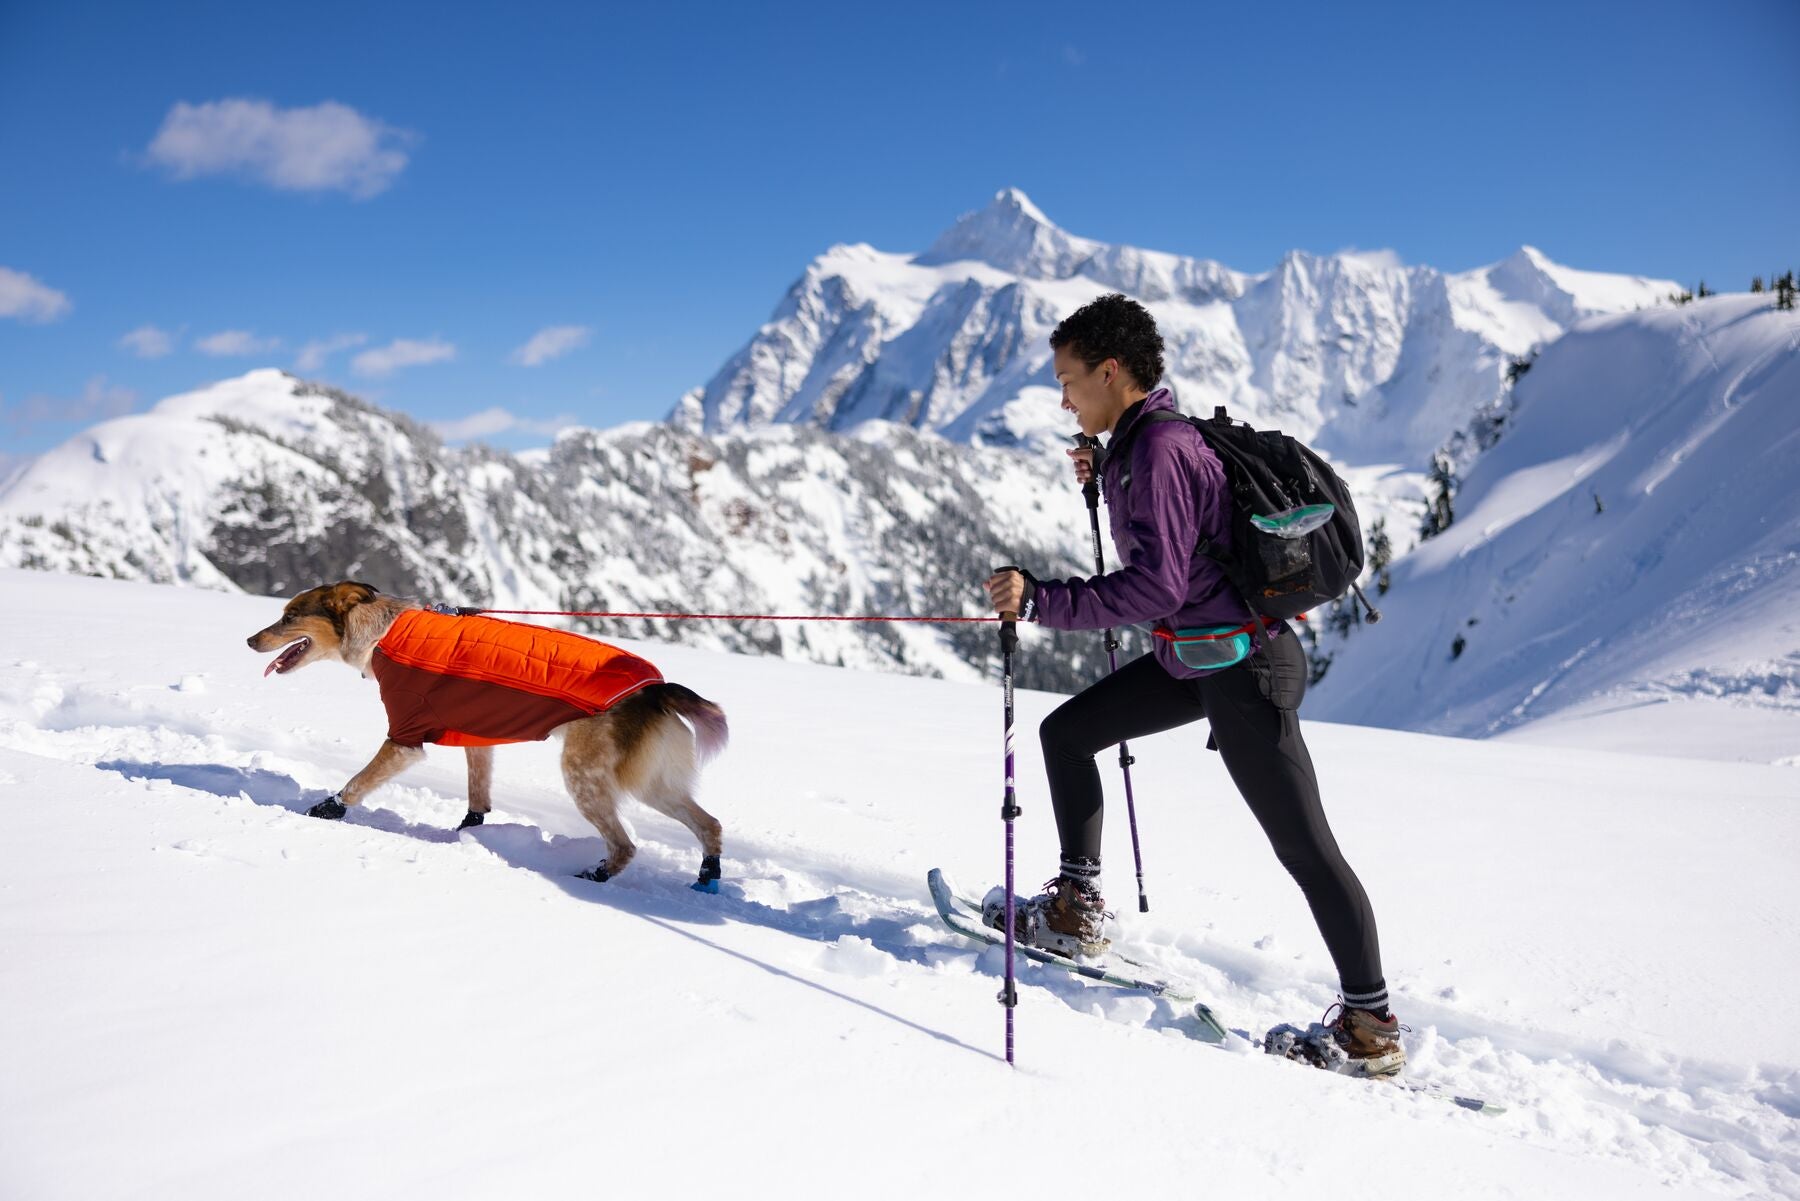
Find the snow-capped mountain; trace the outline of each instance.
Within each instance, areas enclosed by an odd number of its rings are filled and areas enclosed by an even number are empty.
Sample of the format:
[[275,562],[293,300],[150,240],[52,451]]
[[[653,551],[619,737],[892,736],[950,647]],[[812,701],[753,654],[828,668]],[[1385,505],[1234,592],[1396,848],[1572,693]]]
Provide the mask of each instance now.
[[1775,310],[1762,296],[1732,295],[1585,322],[1547,347],[1516,385],[1504,435],[1474,461],[1455,497],[1455,524],[1395,562],[1382,625],[1354,631],[1340,643],[1308,709],[1315,716],[1460,735],[1491,736],[1555,714],[1591,733],[1603,725],[1631,725],[1638,734],[1604,741],[1649,750],[1693,747],[1681,728],[1692,716],[1669,700],[1709,699],[1734,706],[1744,738],[1720,744],[1715,721],[1707,738],[1724,757],[1775,746],[1800,755],[1800,447],[1800,315]]
[[[571,432],[540,453],[448,448],[412,420],[274,371],[254,372],[87,431],[0,482],[0,564],[281,593],[347,574],[436,599],[506,608],[755,613],[979,614],[977,582],[995,562],[1020,562],[1044,576],[1087,573],[1086,514],[1058,449],[1068,428],[1047,373],[1047,334],[1065,314],[1107,288],[1135,293],[1155,311],[1168,345],[1169,379],[1190,412],[1225,403],[1238,415],[1312,440],[1352,484],[1366,531],[1381,526],[1396,553],[1382,625],[1360,628],[1342,611],[1315,623],[1316,712],[1359,721],[1471,734],[1502,733],[1625,699],[1722,696],[1756,704],[1747,753],[1759,758],[1800,720],[1800,638],[1767,607],[1797,543],[1791,412],[1767,398],[1794,387],[1795,318],[1744,294],[1669,306],[1673,282],[1573,271],[1527,247],[1494,266],[1451,275],[1379,254],[1290,255],[1263,276],[1062,232],[1017,191],[1006,191],[914,256],[840,245],[810,264],[769,323],[667,422]],[[595,629],[881,669],[965,677],[991,667],[994,640],[985,626],[611,622]],[[1095,636],[1038,634],[1020,670],[1035,686],[1075,688],[1102,669]],[[1453,528],[1411,555],[1432,461],[1458,481]],[[1692,633],[1658,623],[1670,611],[1705,618]],[[1575,537],[1564,524],[1583,504],[1600,509]]]
[[1249,275],[1213,262],[1083,239],[1057,228],[1023,193],[1011,188],[959,221],[922,254],[887,253],[865,245],[835,246],[810,264],[769,321],[706,385],[682,398],[670,416],[681,428],[709,431],[787,422],[844,430],[874,418],[937,431],[954,440],[997,445],[1044,444],[1065,432],[1056,407],[1047,336],[1062,317],[1103,291],[1125,291],[1150,307],[1167,341],[1168,382],[1192,413],[1223,404],[1258,424],[1276,424],[1351,463],[1381,462],[1419,468],[1474,412],[1501,396],[1507,365],[1585,317],[1655,305],[1679,289],[1672,281],[1581,272],[1558,265],[1529,246],[1496,265],[1456,274],[1399,264],[1386,254],[1292,252],[1270,272]]
[[[486,607],[661,612],[978,615],[981,580],[997,562],[1043,563],[1060,572],[1075,572],[1084,510],[1078,492],[1061,486],[1068,513],[1053,516],[1044,501],[1062,485],[1048,462],[1002,451],[960,447],[904,427],[869,425],[850,438],[790,425],[706,437],[651,423],[565,434],[548,450],[518,457],[480,447],[453,450],[411,419],[269,369],[161,402],[149,413],[104,422],[32,462],[0,495],[0,564],[284,595],[336,577],[362,577],[389,591]],[[902,672],[971,677],[993,656],[996,642],[989,626],[631,621],[597,623],[593,629]],[[1066,654],[1034,656],[1023,678],[1066,687],[1092,676],[1097,648],[1090,637],[1072,640]]]

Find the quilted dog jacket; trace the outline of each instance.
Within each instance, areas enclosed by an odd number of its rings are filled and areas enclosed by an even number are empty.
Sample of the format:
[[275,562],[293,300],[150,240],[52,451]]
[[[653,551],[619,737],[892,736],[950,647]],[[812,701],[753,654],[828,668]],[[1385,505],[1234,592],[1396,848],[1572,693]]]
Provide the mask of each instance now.
[[543,739],[557,726],[606,709],[647,686],[663,682],[660,672],[648,661],[620,649],[574,633],[478,616],[449,616],[426,610],[408,610],[400,615],[374,649],[371,664],[389,720],[388,738],[401,745],[416,746],[429,742],[452,746],[490,745]]

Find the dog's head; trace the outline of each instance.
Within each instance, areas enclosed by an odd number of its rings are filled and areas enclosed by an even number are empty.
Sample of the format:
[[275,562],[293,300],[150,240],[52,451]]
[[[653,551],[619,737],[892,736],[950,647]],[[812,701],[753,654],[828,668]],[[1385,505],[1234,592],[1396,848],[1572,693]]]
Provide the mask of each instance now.
[[345,661],[343,653],[350,614],[358,606],[374,602],[381,594],[373,587],[362,582],[345,581],[311,588],[288,601],[278,621],[248,637],[247,642],[252,651],[265,652],[283,648],[265,669],[265,676],[271,673],[287,674],[320,659],[333,658]]

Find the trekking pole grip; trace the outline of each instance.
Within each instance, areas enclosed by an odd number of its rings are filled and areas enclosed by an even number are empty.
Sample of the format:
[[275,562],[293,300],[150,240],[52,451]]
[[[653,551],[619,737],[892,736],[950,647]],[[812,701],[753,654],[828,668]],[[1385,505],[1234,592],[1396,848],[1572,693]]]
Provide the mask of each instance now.
[[[1018,644],[1017,625],[1018,613],[1010,611],[1000,611],[1001,623],[999,633],[1001,647],[1003,655],[1009,656],[1015,652]],[[1008,564],[995,568],[992,573],[996,575],[1008,571],[1023,573],[1023,569],[1015,565]]]
[[[1090,476],[1082,485],[1082,492],[1088,508],[1092,511],[1097,511],[1099,500],[1099,489],[1097,474],[1094,470],[1096,464],[1095,459],[1090,459]],[[1078,433],[1071,436],[1078,448],[1098,452],[1100,445],[1099,439],[1082,433]]]

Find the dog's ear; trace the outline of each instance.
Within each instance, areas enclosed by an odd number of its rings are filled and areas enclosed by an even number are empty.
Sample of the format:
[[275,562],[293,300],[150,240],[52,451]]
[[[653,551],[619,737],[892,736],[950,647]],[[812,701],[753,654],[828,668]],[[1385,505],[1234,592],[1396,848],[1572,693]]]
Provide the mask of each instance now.
[[321,605],[340,637],[344,633],[346,616],[356,606],[373,601],[380,593],[372,586],[358,581],[344,581],[327,587],[320,599]]

